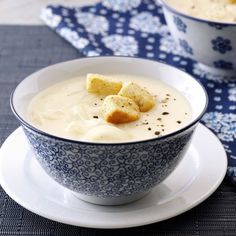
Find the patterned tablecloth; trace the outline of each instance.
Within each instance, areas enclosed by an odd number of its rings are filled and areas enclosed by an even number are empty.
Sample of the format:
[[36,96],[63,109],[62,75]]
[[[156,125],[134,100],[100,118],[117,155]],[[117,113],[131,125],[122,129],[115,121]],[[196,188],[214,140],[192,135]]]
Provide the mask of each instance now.
[[[181,48],[177,47],[166,25],[162,9],[157,0],[136,0],[132,1],[120,0],[105,0],[95,5],[81,8],[70,8],[58,5],[49,6],[42,11],[41,17],[46,24],[68,41],[85,56],[112,55],[116,55],[133,56],[163,61],[186,71],[191,74],[203,84],[207,91],[209,96],[209,106],[207,111],[201,121],[214,132],[222,142],[228,155],[228,175],[232,181],[236,181],[236,80],[232,78],[206,71],[202,65],[190,59],[191,49],[185,45]],[[176,20],[179,30],[183,30],[184,24]],[[215,47],[220,47],[221,44],[216,43]]]

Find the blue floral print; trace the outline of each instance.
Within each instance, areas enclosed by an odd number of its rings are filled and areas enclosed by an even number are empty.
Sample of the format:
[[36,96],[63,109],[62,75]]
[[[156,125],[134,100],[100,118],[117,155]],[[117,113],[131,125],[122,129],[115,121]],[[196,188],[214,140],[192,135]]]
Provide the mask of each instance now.
[[187,25],[182,21],[180,17],[174,16],[174,22],[178,30],[184,33],[186,33],[187,27]]
[[193,55],[193,50],[189,45],[187,41],[183,39],[179,39],[179,45],[183,48],[186,53]]
[[219,61],[214,62],[214,66],[217,68],[229,70],[229,69],[233,69],[233,65],[232,62],[228,62],[223,60],[219,60]]
[[225,54],[227,52],[232,50],[232,48],[231,43],[229,39],[225,39],[221,37],[217,37],[217,38],[212,40],[213,50],[220,52],[221,54]]

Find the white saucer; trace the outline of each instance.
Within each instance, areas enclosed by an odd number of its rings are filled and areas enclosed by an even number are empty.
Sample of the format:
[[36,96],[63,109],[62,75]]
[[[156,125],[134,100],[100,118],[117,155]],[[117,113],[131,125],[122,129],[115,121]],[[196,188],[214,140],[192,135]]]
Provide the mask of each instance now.
[[18,203],[27,209],[41,216],[63,223],[80,226],[94,228],[121,228],[137,226],[148,224],[164,220],[180,214],[192,208],[204,200],[213,193],[222,181],[226,172],[227,164],[227,158],[224,150],[218,139],[207,128],[200,124],[197,129],[189,149],[183,160],[175,171],[167,179],[144,198],[133,203],[121,206],[102,206],[90,204],[78,199],[68,190],[56,183],[44,172],[37,162],[29,148],[28,144],[20,127],[9,136],[0,149],[0,177],[1,185],[8,195]]

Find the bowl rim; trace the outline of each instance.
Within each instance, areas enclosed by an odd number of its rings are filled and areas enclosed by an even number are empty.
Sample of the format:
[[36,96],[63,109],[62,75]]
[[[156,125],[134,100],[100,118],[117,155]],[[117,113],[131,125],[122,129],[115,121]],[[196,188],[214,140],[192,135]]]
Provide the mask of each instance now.
[[209,24],[210,23],[218,25],[227,26],[225,25],[230,26],[236,26],[236,21],[235,23],[231,22],[218,21],[214,20],[210,20],[198,17],[195,17],[182,12],[173,7],[168,3],[167,2],[166,0],[159,0],[163,5],[165,7],[170,11],[176,14],[181,16],[195,21]]
[[[39,134],[50,138],[57,139],[60,141],[80,144],[83,145],[108,146],[112,146],[131,145],[161,140],[167,139],[176,135],[184,132],[194,125],[199,122],[202,117],[207,109],[209,101],[208,95],[203,85],[190,74],[178,68],[168,64],[162,61],[143,58],[136,57],[122,56],[93,56],[89,57],[84,57],[57,63],[43,68],[38,70],[31,74],[27,76],[22,80],[21,80],[12,92],[10,96],[10,107],[13,113],[20,122],[29,129]],[[200,87],[203,91],[205,96],[205,104],[200,114],[192,121],[183,127],[177,130],[162,136],[141,140],[121,142],[113,142],[113,143],[85,141],[66,138],[49,133],[39,129],[35,127],[28,122],[20,116],[16,110],[17,110],[14,105],[14,95],[17,89],[23,81],[29,78],[33,75],[39,72],[46,70],[51,67],[58,66],[61,64],[68,63],[76,61],[93,59],[106,58],[110,58],[115,59],[113,58],[123,59],[121,58],[130,59],[141,60],[146,61],[150,61],[155,63],[159,63],[166,66],[179,71],[187,75],[189,79],[194,80]]]

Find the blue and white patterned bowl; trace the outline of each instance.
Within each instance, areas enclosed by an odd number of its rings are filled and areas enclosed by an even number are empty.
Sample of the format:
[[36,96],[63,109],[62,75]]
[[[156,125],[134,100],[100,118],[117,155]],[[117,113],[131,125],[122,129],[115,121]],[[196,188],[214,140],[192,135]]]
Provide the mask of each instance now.
[[[146,194],[155,186],[165,179],[175,168],[179,163],[183,157],[195,128],[206,108],[207,104],[207,96],[204,89],[196,80],[186,73],[175,68],[161,63],[143,59],[123,57],[94,57],[92,58],[86,58],[65,62],[48,67],[37,72],[24,79],[16,88],[11,97],[11,108],[21,124],[38,161],[46,172],[50,176],[60,184],[72,191],[80,198],[93,203],[107,205],[123,204],[140,198]],[[33,96],[42,90],[57,82],[78,76],[85,75],[90,72],[116,74],[121,73],[141,75],[156,78],[170,85],[182,93],[187,98],[191,105],[193,118],[191,122],[183,128],[168,135],[147,140],[141,140],[137,142],[115,143],[97,143],[77,141],[63,138],[43,132],[30,124],[27,119],[26,112],[29,103]]]
[[162,4],[165,17],[169,28],[174,38],[177,43],[186,53],[190,57],[200,62],[209,67],[219,73],[234,75],[236,72],[236,23],[226,23],[218,22],[196,18],[182,13],[175,9],[169,4],[167,0],[159,0]]

